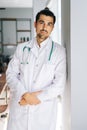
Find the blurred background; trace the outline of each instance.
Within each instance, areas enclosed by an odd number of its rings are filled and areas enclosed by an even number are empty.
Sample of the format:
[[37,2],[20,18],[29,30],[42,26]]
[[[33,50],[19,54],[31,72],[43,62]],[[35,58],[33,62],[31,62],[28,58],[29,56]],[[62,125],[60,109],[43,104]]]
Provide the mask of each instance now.
[[35,32],[33,27],[34,19],[35,21],[35,16],[37,12],[45,7],[49,7],[55,14],[57,18],[57,21],[53,32],[52,35],[53,40],[60,44],[61,44],[66,48],[67,60],[67,81],[65,90],[63,98],[59,98],[59,105],[57,126],[56,130],[87,130],[87,105],[86,101],[87,97],[87,70],[86,72],[87,62],[86,58],[87,54],[87,6],[87,1],[85,0],[52,0],[37,0],[39,1],[33,0],[0,0],[0,129],[2,130],[6,130],[6,126],[8,118],[9,112],[9,105],[10,91],[6,83],[5,77],[5,73],[9,62],[12,57],[17,45],[29,40],[34,36],[35,36]]

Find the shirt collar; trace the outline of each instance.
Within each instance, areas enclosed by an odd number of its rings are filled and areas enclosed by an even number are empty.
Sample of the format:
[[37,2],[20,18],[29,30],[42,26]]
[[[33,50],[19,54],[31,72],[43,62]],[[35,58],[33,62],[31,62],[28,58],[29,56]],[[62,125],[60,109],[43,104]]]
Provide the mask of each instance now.
[[29,41],[26,46],[30,48],[33,48],[35,44],[38,48],[43,48],[44,46],[49,44],[49,41],[52,39],[49,37],[41,43],[40,47],[39,47],[37,42],[36,37],[34,39]]
[[39,48],[36,38],[36,36],[33,40],[29,41],[27,45],[25,46],[29,47],[35,56],[38,57],[38,50],[40,49],[41,50],[45,48],[47,49],[45,50],[50,50],[51,46],[52,39],[49,37],[44,41],[42,42],[40,47]]
[[49,36],[47,39],[42,42],[41,41],[40,48],[37,42],[36,38],[35,37],[35,42],[36,46],[40,49],[44,47],[48,44],[49,40]]

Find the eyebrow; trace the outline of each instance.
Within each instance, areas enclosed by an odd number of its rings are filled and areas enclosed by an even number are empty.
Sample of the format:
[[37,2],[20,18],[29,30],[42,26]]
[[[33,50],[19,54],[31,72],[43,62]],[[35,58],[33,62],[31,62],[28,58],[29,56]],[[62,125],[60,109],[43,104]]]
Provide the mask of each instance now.
[[[44,20],[40,20],[42,19],[38,20],[38,22],[44,22]],[[48,22],[48,24],[52,24],[53,26],[53,22]]]
[[44,22],[44,20],[38,20],[38,22]]

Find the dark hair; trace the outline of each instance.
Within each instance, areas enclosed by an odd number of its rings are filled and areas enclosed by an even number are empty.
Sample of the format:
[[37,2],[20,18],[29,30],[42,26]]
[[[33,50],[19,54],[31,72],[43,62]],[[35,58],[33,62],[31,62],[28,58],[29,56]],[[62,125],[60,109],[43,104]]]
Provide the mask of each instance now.
[[54,23],[55,25],[56,18],[53,12],[49,10],[49,8],[47,6],[46,8],[37,13],[36,18],[36,23],[40,17],[40,15],[44,15],[49,16],[53,18]]

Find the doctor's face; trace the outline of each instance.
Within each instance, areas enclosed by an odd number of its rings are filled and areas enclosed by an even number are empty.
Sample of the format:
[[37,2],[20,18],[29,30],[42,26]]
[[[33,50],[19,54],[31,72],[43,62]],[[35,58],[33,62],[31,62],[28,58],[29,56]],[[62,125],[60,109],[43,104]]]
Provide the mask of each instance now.
[[35,22],[36,33],[37,35],[37,39],[40,38],[38,39],[42,39],[42,41],[43,41],[48,38],[52,31],[54,26],[54,22],[52,17],[51,16],[41,15],[40,14],[40,18],[36,21],[38,22]]

